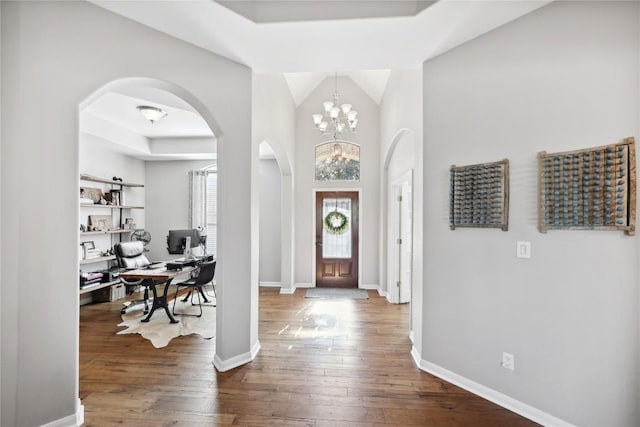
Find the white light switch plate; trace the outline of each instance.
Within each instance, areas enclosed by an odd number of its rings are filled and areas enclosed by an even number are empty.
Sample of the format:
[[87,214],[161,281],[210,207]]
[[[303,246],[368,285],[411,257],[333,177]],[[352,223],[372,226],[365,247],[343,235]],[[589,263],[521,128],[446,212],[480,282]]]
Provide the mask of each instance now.
[[517,254],[516,254],[518,258],[531,258],[531,243],[527,241],[517,241]]

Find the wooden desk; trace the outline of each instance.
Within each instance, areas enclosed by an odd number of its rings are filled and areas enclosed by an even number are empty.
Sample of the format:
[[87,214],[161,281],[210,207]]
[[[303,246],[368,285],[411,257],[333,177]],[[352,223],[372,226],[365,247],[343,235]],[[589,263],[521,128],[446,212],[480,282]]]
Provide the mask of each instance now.
[[[169,308],[167,298],[168,290],[172,280],[176,277],[182,274],[189,273],[196,268],[192,267],[185,267],[181,270],[167,270],[166,267],[155,269],[151,269],[143,268],[139,269],[122,271],[119,276],[126,280],[142,280],[141,286],[146,286],[152,290],[153,294],[153,301],[151,310],[145,318],[140,321],[144,322],[148,322],[154,312],[158,308],[164,308],[172,324],[180,322],[174,318]],[[164,283],[164,290],[162,295],[158,295],[156,285]]]

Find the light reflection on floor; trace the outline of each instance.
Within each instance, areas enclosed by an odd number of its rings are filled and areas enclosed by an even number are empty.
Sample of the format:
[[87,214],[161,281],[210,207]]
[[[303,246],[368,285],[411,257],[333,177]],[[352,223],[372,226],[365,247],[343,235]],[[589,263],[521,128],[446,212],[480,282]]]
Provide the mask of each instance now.
[[[358,320],[354,305],[355,301],[350,299],[328,299],[326,300],[318,300],[311,302],[296,313],[296,316],[299,320],[301,326],[287,324],[280,330],[279,335],[290,335],[297,339],[309,340],[317,344],[327,340],[327,351],[332,351],[333,339],[338,338],[343,338],[348,339],[351,333],[353,322]],[[292,350],[296,345],[288,345],[288,350]]]

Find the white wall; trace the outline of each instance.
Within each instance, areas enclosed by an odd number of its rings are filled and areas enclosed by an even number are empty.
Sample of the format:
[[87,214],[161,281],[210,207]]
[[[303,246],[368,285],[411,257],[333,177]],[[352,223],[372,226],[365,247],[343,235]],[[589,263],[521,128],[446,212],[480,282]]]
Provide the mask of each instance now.
[[[622,232],[584,231],[537,231],[537,152],[544,150],[551,152],[584,148],[616,142],[627,136],[639,136],[639,4],[635,2],[555,2],[424,64],[424,140],[425,230],[422,364],[432,370],[441,368],[570,423],[583,426],[640,426],[638,407],[638,237],[625,236]],[[449,167],[504,159],[510,160],[510,213],[508,233],[495,229],[448,229]],[[516,240],[531,241],[531,259],[515,258]],[[500,368],[502,351],[515,354],[515,372]]]
[[159,261],[179,257],[179,255],[168,254],[166,238],[169,230],[189,228],[189,171],[196,170],[215,164],[215,160],[208,160],[204,161],[145,161],[146,169],[145,181],[146,197],[145,203],[146,221],[145,229],[151,233],[152,239],[147,248],[149,249],[148,258],[153,261]]
[[[251,74],[249,69],[84,2],[2,2],[2,147],[1,160],[2,234],[1,238],[2,326],[2,426],[35,426],[55,422],[59,425],[70,425],[76,422],[75,414],[83,412],[78,405],[78,319],[77,258],[79,211],[77,203],[79,175],[78,132],[78,104],[109,82],[133,76],[151,77],[145,84],[165,87],[197,108],[218,137],[220,211],[219,215],[218,294],[216,366],[225,369],[250,360],[259,347],[256,334],[257,313],[255,309],[251,268],[246,267],[246,254],[251,251],[251,128]],[[33,120],[34,105],[47,113]],[[47,256],[23,256],[35,248]],[[34,294],[46,304],[34,304]],[[42,349],[57,349],[43,357]]]
[[413,252],[411,306],[411,331],[415,349],[421,349],[422,327],[422,291],[423,275],[422,271],[423,237],[422,227],[423,205],[423,162],[422,149],[423,116],[422,67],[414,69],[392,70],[380,106],[380,141],[381,219],[381,248],[380,267],[381,287],[384,292],[388,291],[387,280],[387,272],[388,259],[392,254],[388,223],[391,216],[389,198],[391,184],[408,169],[413,167]]
[[281,273],[281,174],[277,163],[275,159],[260,159],[259,164],[260,200],[260,246],[259,279],[260,283],[269,283],[271,284],[280,283]]
[[360,189],[360,274],[359,281],[360,285],[379,285],[378,261],[379,251],[379,193],[380,187],[378,166],[380,162],[379,106],[348,77],[338,77],[338,88],[341,102],[349,102],[358,113],[358,126],[356,134],[347,134],[344,139],[361,145],[361,182],[315,182],[315,145],[328,140],[315,130],[311,116],[322,111],[322,102],[332,99],[332,95],[335,91],[335,78],[326,78],[302,103],[297,109],[295,167],[295,230],[296,253],[295,272],[297,284],[308,285],[315,282],[313,276],[312,261],[315,254],[314,238],[315,230],[313,222],[315,199],[314,189],[334,189],[339,188]]
[[[253,74],[252,122],[253,144],[267,143],[274,152],[281,174],[281,208],[280,229],[281,233],[280,244],[280,272],[281,293],[291,293],[294,289],[295,231],[294,227],[295,209],[293,198],[294,174],[292,162],[295,155],[295,135],[296,107],[287,84],[282,74]],[[256,192],[259,183],[256,176]],[[262,233],[254,233],[254,237]]]

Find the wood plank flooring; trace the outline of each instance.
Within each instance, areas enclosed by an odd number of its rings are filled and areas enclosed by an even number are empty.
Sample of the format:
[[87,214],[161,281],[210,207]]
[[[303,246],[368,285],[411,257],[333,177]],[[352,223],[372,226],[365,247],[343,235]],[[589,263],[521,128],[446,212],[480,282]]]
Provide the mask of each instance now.
[[411,342],[408,338],[409,305],[390,305],[374,291],[369,291],[369,300],[329,300],[304,298],[305,289],[298,290],[292,295],[280,295],[278,288],[260,288],[259,337],[262,349],[254,362],[224,373],[217,373],[212,365],[215,342],[195,335],[173,339],[166,348],[157,349],[138,335],[115,335],[120,318],[121,301],[83,306],[80,310],[80,395],[85,411],[85,426],[127,426],[144,427],[173,426],[315,426],[319,427],[398,426],[510,426],[529,426],[537,424],[417,369],[410,355]]

